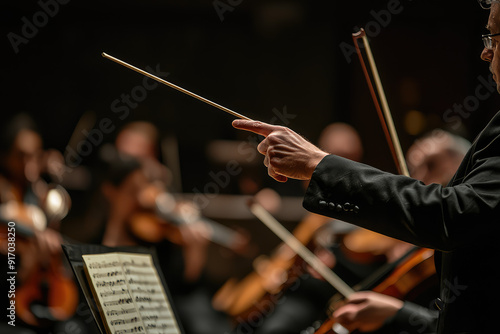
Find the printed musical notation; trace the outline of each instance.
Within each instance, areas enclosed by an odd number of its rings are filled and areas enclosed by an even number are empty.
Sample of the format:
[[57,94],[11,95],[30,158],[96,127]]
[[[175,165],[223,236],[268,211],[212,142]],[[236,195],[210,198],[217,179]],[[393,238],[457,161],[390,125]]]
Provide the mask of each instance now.
[[160,279],[149,254],[121,253],[109,253],[105,254],[84,255],[85,268],[93,289],[94,296],[98,302],[109,334],[145,333],[158,334],[181,334],[180,330]]

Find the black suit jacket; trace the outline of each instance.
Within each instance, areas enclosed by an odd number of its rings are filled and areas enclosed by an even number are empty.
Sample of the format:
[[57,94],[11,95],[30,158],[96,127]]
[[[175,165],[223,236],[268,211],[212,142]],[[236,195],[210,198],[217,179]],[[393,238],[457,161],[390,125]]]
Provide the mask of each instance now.
[[438,333],[494,333],[497,329],[497,321],[500,315],[500,188],[500,111],[495,116],[475,140],[453,179],[446,188],[437,184],[427,185],[408,177],[387,173],[366,165],[331,155],[324,158],[314,172],[303,203],[307,210],[335,218],[424,247],[436,249],[437,268],[441,278],[440,298],[444,304],[439,316]]

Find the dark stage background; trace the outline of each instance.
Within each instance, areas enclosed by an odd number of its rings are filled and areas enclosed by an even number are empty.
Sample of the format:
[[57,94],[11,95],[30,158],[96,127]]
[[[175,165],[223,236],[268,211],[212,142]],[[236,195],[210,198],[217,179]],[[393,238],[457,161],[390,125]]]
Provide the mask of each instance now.
[[[1,12],[2,40],[2,123],[17,112],[27,112],[35,118],[42,131],[46,147],[66,152],[86,148],[76,166],[92,166],[104,144],[111,141],[119,128],[127,122],[140,119],[155,122],[164,137],[175,138],[178,144],[182,193],[202,192],[211,180],[210,173],[224,170],[224,164],[216,163],[207,152],[214,140],[248,140],[248,134],[239,132],[231,127],[233,117],[164,86],[149,90],[143,88],[143,77],[100,56],[102,51],[142,68],[151,67],[167,76],[168,80],[254,119],[285,123],[314,142],[325,125],[336,120],[350,123],[360,131],[365,147],[364,162],[391,172],[396,171],[380,127],[357,56],[349,53],[353,46],[351,34],[358,27],[366,26],[404,152],[422,133],[437,127],[449,129],[472,140],[498,108],[499,98],[486,87],[490,75],[487,64],[479,59],[488,11],[482,10],[474,0],[462,1],[411,0],[391,1],[334,1],[186,0],[182,1],[122,0],[18,1],[3,2]],[[265,176],[266,170],[261,166],[262,186],[272,187],[282,196],[300,196],[303,190],[299,183],[280,185]],[[76,199],[75,208],[66,225],[68,234],[78,239],[83,227],[78,217],[84,213],[78,202],[81,190],[70,190]],[[102,139],[97,134],[92,145],[82,132],[96,132],[102,119],[110,119]],[[229,186],[218,189],[221,193],[239,194],[233,178]],[[272,244],[278,242],[262,228],[261,239]],[[132,97],[128,106],[122,99],[125,94]]]

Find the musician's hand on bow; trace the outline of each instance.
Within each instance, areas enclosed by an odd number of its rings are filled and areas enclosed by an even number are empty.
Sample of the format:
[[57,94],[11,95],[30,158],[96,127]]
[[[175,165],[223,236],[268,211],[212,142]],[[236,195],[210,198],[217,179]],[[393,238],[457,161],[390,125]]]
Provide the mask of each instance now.
[[403,301],[393,297],[370,291],[355,292],[347,299],[345,303],[334,312],[331,317],[351,332],[355,330],[362,332],[370,332],[379,329],[384,323],[388,319],[396,314],[403,306]]
[[291,178],[301,180],[309,180],[313,172],[317,165],[327,154],[312,144],[303,137],[288,128],[256,121],[236,120],[232,122],[235,128],[253,132],[266,137],[258,146],[258,151],[265,156],[264,163],[268,170],[269,175],[280,182],[286,182],[287,178]]

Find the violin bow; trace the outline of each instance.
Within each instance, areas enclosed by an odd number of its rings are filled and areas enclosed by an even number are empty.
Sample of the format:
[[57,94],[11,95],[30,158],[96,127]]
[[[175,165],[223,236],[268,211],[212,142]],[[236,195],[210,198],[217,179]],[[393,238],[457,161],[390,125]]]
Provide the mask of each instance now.
[[328,282],[343,296],[347,298],[355,291],[347,284],[328,267],[315,255],[306,247],[291,233],[281,224],[265,209],[261,205],[254,201],[249,204],[250,211],[270,229],[288,246],[323,277]]
[[[372,98],[387,141],[391,151],[392,156],[400,174],[407,176],[409,176],[408,170],[397,133],[394,125],[391,113],[375,62],[365,30],[362,27],[359,32],[352,34],[354,44],[362,66],[365,77],[367,81]],[[376,94],[360,49],[358,42],[360,38],[365,46],[366,54],[372,73],[375,84],[382,107],[381,107]]]

